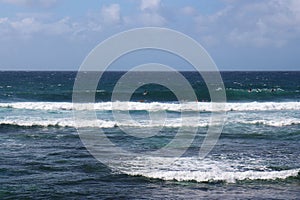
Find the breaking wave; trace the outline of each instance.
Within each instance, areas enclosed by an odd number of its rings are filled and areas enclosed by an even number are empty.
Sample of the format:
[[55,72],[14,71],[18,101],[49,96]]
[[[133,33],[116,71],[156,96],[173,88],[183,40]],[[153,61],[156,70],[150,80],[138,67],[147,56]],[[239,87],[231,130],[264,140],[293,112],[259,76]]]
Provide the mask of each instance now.
[[180,158],[171,165],[164,165],[166,158],[146,158],[148,159],[142,158],[128,162],[121,170],[121,172],[134,176],[141,176],[158,179],[176,181],[185,181],[208,182],[216,182],[223,181],[229,183],[233,183],[237,181],[250,180],[268,180],[285,179],[291,177],[298,177],[300,172],[300,168],[277,171],[272,170],[265,165],[262,164],[260,160],[254,160],[248,163],[243,163],[242,161],[228,160],[216,161],[208,159],[200,160],[196,158],[187,157],[189,158]]
[[[196,103],[192,102],[187,102],[182,104],[176,103],[171,103],[151,102],[147,103],[143,102],[99,102],[101,103],[87,104],[80,104],[80,108],[83,110],[88,109],[92,109],[100,111],[123,110],[130,110],[135,111],[135,110],[158,111],[162,110],[169,111],[173,111],[177,112],[184,111],[199,111],[208,112],[215,111],[212,105],[213,103],[207,102],[200,102]],[[225,108],[221,107],[221,111],[265,111],[288,110],[300,110],[300,102],[256,102],[234,103],[226,103]],[[13,103],[0,103],[0,108],[24,109],[35,110],[74,110],[74,105],[70,102],[17,102]],[[214,104],[218,105],[218,103],[214,103]],[[79,106],[76,106],[77,110]]]
[[[59,118],[51,119],[46,119],[28,118],[26,119],[0,119],[0,125],[7,125],[25,127],[63,127],[86,128],[90,127],[93,128],[115,128],[121,126],[125,127],[142,128],[164,127],[169,128],[178,128],[186,126],[187,127],[205,127],[212,126],[215,124],[209,122],[209,118],[194,119],[194,118],[189,119],[184,122],[179,118],[167,118],[164,122],[147,120],[140,120],[136,121],[132,120],[122,120],[122,122],[118,122],[113,120],[104,120],[100,119],[94,120],[84,120],[76,121],[72,118],[65,118],[57,119]],[[282,119],[278,119],[268,120],[264,120],[228,119],[225,125],[237,124],[256,125],[262,125],[274,127],[280,127],[291,126],[300,124],[300,119]]]

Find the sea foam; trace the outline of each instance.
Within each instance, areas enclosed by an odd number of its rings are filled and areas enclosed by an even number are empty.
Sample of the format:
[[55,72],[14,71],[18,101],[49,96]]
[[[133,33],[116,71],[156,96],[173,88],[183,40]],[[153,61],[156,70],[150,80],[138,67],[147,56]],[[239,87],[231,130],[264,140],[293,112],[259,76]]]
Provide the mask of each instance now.
[[248,180],[266,180],[285,179],[289,177],[294,177],[299,176],[300,168],[286,170],[276,171],[270,169],[265,165],[263,160],[251,160],[247,162],[238,160],[225,159],[219,160],[212,160],[212,158],[207,158],[203,160],[193,157],[183,157],[179,158],[172,164],[166,161],[169,158],[161,157],[143,157],[123,163],[120,172],[135,176],[143,176],[145,177],[166,180],[185,181],[209,182],[224,181],[229,183],[233,183],[237,181]]
[[[197,103],[193,102],[186,102],[181,104],[177,103],[148,102],[106,102],[92,103],[74,104],[70,102],[17,102],[13,103],[0,103],[0,108],[26,109],[35,110],[68,110],[79,109],[83,110],[90,109],[102,111],[119,110],[130,110],[135,111],[135,110],[158,111],[162,110],[171,111],[201,111],[205,112],[218,111],[252,111],[293,110],[300,110],[300,102],[249,102],[239,103],[227,102],[223,107],[220,103],[200,102]],[[219,109],[221,110],[215,110],[215,108]]]

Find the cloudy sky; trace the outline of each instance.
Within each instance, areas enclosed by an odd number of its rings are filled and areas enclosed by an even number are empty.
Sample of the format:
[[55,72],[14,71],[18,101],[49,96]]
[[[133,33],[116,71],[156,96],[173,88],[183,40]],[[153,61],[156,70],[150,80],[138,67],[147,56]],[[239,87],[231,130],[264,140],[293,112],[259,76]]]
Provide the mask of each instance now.
[[[77,70],[85,57],[96,45],[110,36],[119,32],[133,28],[151,26],[171,28],[189,35],[200,43],[209,53],[216,63],[220,70],[300,70],[300,0],[294,0],[152,0],[22,0],[0,0],[0,70]],[[185,70],[184,63],[178,69]],[[123,69],[120,63],[117,68]]]

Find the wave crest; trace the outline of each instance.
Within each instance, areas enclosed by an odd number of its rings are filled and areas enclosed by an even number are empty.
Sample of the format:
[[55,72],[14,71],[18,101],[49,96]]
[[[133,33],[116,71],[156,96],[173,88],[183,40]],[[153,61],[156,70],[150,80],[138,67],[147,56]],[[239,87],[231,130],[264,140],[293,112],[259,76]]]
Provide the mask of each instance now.
[[277,171],[272,170],[263,164],[264,160],[243,161],[226,159],[217,161],[207,158],[203,160],[200,160],[194,157],[180,158],[171,165],[164,165],[165,161],[164,160],[169,158],[142,158],[127,162],[120,171],[133,176],[141,176],[164,180],[207,182],[217,182],[222,181],[230,183],[233,183],[237,181],[252,180],[268,180],[285,179],[291,177],[298,177],[300,172],[300,168]]
[[[179,112],[182,111],[198,111],[209,112],[213,111],[212,103],[208,102],[199,102],[196,104],[193,102],[187,102],[183,104],[173,103],[149,102],[143,103],[145,102],[99,102],[101,103],[87,104],[80,104],[80,109],[84,110],[91,108],[98,111],[111,111],[112,109],[117,110],[129,110],[136,111],[140,110],[153,111],[158,111],[162,110]],[[222,111],[257,111],[296,110],[300,110],[300,102],[253,102],[235,103],[229,102],[231,103],[226,103],[225,109],[222,109]],[[70,102],[17,102],[13,103],[0,103],[0,108],[24,109],[33,110],[74,110],[74,105]]]

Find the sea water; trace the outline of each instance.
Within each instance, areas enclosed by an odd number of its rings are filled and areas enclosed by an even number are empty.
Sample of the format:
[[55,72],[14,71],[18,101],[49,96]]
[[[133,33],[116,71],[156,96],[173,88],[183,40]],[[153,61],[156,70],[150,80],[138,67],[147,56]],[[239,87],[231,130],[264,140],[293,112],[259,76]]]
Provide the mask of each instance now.
[[[53,198],[79,199],[84,198],[103,199],[107,198],[116,199],[197,199],[202,198],[219,199],[245,198],[266,199],[297,199],[300,195],[300,183],[299,179],[300,161],[300,72],[221,72],[228,101],[223,109],[226,113],[226,120],[220,138],[211,152],[203,159],[197,159],[197,153],[210,124],[211,113],[214,112],[206,84],[197,72],[182,72],[194,89],[199,102],[185,102],[184,108],[177,100],[175,95],[167,88],[159,85],[149,84],[137,89],[129,102],[119,102],[114,106],[111,97],[115,84],[125,72],[106,72],[100,81],[95,96],[95,102],[91,102],[97,116],[97,121],[84,121],[79,124],[75,122],[73,114],[74,108],[72,101],[73,85],[77,72],[0,72],[0,182],[0,199]],[[124,163],[116,169],[102,163],[92,156],[80,139],[76,128],[81,128],[95,130],[102,129],[113,143],[129,151],[141,152],[154,150],[164,146],[175,136],[179,128],[183,125],[197,129],[197,140],[189,147],[184,155],[170,164],[166,157],[137,157]],[[126,137],[119,127],[128,127],[142,134],[151,133],[161,127],[159,134],[141,142],[131,137]],[[162,128],[160,123],[151,122],[148,112],[167,114]],[[125,112],[129,109],[133,120],[116,121],[112,112]],[[184,111],[190,114],[188,122],[182,125],[181,114]],[[194,118],[195,111],[199,114],[200,118]],[[143,72],[150,73],[163,73],[165,72]]]

